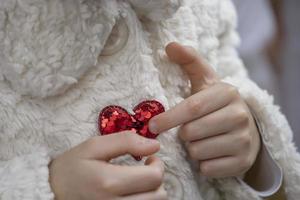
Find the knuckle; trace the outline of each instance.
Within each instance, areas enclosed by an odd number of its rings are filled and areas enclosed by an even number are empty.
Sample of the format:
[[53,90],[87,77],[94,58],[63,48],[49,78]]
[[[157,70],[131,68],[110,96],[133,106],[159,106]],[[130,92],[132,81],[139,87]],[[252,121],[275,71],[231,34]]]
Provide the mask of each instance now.
[[248,113],[245,109],[240,109],[242,108],[238,109],[237,110],[235,116],[235,121],[239,124],[244,124],[249,122],[249,118]]
[[114,190],[116,184],[114,182],[112,179],[100,179],[98,184],[101,188],[101,189],[109,192],[113,191],[113,188]]
[[98,136],[94,136],[96,137],[93,137],[89,139],[85,142],[86,147],[93,147],[98,145],[99,141],[99,137]]
[[121,134],[118,134],[119,136],[118,140],[122,141],[122,148],[126,149],[127,152],[131,152],[132,153],[138,150],[137,149],[137,148],[141,142],[140,143],[140,138],[137,137],[137,134],[135,134],[131,132],[125,132]]
[[97,190],[101,190],[102,188],[103,178],[100,172],[99,174],[97,174],[89,179],[86,184],[87,187],[96,189]]
[[194,116],[197,116],[200,112],[201,114],[202,106],[203,106],[201,101],[199,99],[193,98],[191,98],[187,100],[187,106],[188,112]]
[[152,173],[151,178],[153,179],[154,185],[159,186],[162,184],[164,175],[164,170],[162,168],[156,167],[158,168],[154,168]]
[[197,160],[198,156],[198,150],[196,145],[194,144],[189,144],[187,149],[188,149],[189,154],[192,159]]
[[121,139],[126,143],[133,146],[134,144],[135,146],[135,144],[140,142],[140,138],[137,137],[137,134],[135,134],[131,132],[127,132],[120,134],[123,138]]
[[247,133],[249,132],[244,132],[246,133],[242,133],[239,138],[239,141],[241,145],[243,148],[247,148],[250,147],[251,143],[251,138],[250,134]]
[[191,138],[192,129],[191,125],[187,124],[183,125],[181,128],[180,135],[179,135],[182,140],[185,141],[189,141]]
[[240,96],[239,92],[237,88],[229,84],[226,85],[226,90],[227,94],[231,96],[233,98],[235,98]]
[[209,177],[213,176],[212,175],[210,167],[205,163],[207,162],[204,162],[200,163],[200,173],[205,176]]

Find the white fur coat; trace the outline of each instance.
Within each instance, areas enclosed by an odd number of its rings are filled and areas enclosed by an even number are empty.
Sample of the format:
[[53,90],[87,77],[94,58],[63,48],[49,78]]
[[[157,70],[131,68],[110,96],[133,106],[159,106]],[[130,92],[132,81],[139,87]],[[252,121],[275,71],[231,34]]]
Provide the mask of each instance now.
[[[130,110],[143,99],[156,99],[162,102],[166,108],[170,108],[185,98],[189,91],[189,82],[179,67],[169,62],[164,52],[164,46],[171,41],[177,41],[195,47],[215,69],[223,80],[238,87],[241,93],[254,112],[263,128],[262,135],[266,145],[275,159],[283,169],[285,190],[290,200],[298,200],[300,195],[300,158],[292,142],[292,133],[287,121],[269,95],[257,87],[248,77],[243,65],[236,52],[235,47],[239,41],[235,30],[236,18],[233,6],[230,0],[75,0],[0,0],[0,200],[49,200],[54,198],[48,182],[48,165],[51,159],[89,138],[98,134],[97,119],[100,110],[110,104],[116,104]],[[221,179],[209,179],[199,176],[187,158],[186,153],[176,136],[176,129],[159,137],[162,147],[158,155],[167,165],[165,183],[170,190],[170,199],[179,200],[217,200],[226,199],[230,200],[261,199],[233,178]],[[121,22],[127,26],[128,36],[125,46],[109,55],[101,55],[107,45],[114,26]],[[136,163],[129,155],[116,160],[115,162],[133,164]]]

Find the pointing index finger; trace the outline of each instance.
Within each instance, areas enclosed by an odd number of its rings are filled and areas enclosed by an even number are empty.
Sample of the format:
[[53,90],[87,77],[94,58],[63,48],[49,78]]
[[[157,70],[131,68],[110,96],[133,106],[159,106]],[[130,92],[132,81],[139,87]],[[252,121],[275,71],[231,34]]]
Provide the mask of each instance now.
[[[172,128],[202,117],[208,114],[220,109],[229,104],[232,100],[231,96],[227,94],[224,89],[224,85],[220,84],[216,84],[209,88],[195,94],[189,97],[178,104],[169,110],[154,117],[150,120],[149,124],[149,128],[151,132],[156,133],[161,133]],[[216,99],[216,94],[219,96]]]
[[172,42],[166,46],[166,52],[170,60],[181,66],[183,70],[187,73],[191,82],[192,88],[192,92],[193,94],[203,89],[206,85],[210,85],[214,83],[218,80],[218,78],[216,74],[212,68],[206,63],[205,62],[196,51],[196,50],[191,47],[183,46],[178,43],[174,42]]

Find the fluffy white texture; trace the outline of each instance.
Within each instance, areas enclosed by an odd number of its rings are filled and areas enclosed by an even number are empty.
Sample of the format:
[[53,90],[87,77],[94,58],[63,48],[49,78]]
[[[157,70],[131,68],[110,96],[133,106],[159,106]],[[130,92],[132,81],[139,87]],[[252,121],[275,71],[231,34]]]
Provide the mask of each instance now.
[[48,183],[48,169],[49,157],[46,152],[39,149],[35,149],[39,152],[37,153],[31,154],[20,157],[17,157],[9,161],[0,161],[0,199],[11,200],[21,199],[24,200],[30,200],[37,199],[50,200],[54,198]]
[[180,6],[183,0],[129,0],[129,1],[132,5],[136,11],[139,16],[148,18],[154,21],[161,21],[171,17],[177,10]]
[[[297,200],[299,196],[299,157],[291,141],[292,133],[285,119],[268,95],[249,80],[245,69],[234,48],[239,42],[235,29],[236,17],[230,0],[198,0],[174,1],[142,1],[58,0],[49,1],[45,0],[0,0],[0,45],[2,50],[0,56],[0,198],[4,200],[11,199],[53,199],[48,180],[48,164],[51,159],[89,138],[98,134],[97,119],[100,110],[110,104],[116,104],[130,110],[143,99],[156,99],[162,102],[167,109],[184,99],[189,93],[189,81],[179,67],[169,62],[164,52],[165,45],[171,41],[177,41],[195,47],[224,80],[237,86],[248,103],[255,112],[264,129],[262,134],[269,149],[282,168],[285,176],[285,189],[290,200]],[[175,179],[164,182],[170,188],[175,188],[169,193],[174,195],[174,200],[193,199],[221,200],[260,199],[257,195],[242,186],[233,178],[214,180],[203,178],[194,168],[194,163],[190,163],[185,151],[174,129],[160,136],[161,149],[158,155],[165,163],[167,172],[174,175]],[[116,19],[120,18],[120,13],[130,32],[126,46],[114,55],[98,57]],[[116,159],[116,163],[133,165],[137,163],[130,156]],[[153,20],[140,20],[139,15],[144,9],[147,17]],[[83,15],[73,10],[83,10]],[[61,65],[56,65],[57,59]],[[162,14],[165,9],[167,14]]]
[[60,0],[44,1],[28,0],[24,1],[10,0],[1,0],[0,7],[0,48],[1,72],[11,84],[11,86],[21,94],[42,97],[51,96],[63,93],[72,85],[78,82],[78,79],[88,70],[96,64],[98,56],[114,24],[118,12],[115,1],[106,1]]

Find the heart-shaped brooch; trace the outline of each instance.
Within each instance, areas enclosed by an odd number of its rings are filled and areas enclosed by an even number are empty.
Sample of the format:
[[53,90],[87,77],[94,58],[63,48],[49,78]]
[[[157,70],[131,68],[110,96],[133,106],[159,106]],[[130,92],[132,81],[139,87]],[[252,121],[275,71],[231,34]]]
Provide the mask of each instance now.
[[[111,134],[123,131],[130,130],[134,131],[138,134],[147,138],[155,139],[158,135],[149,131],[148,124],[151,118],[165,111],[164,106],[159,102],[155,100],[149,100],[141,102],[133,108],[134,114],[132,115],[123,108],[119,106],[115,105],[111,105],[106,107],[100,112],[98,124],[99,130],[102,136],[103,135]],[[135,157],[136,160],[141,160],[141,157]]]

